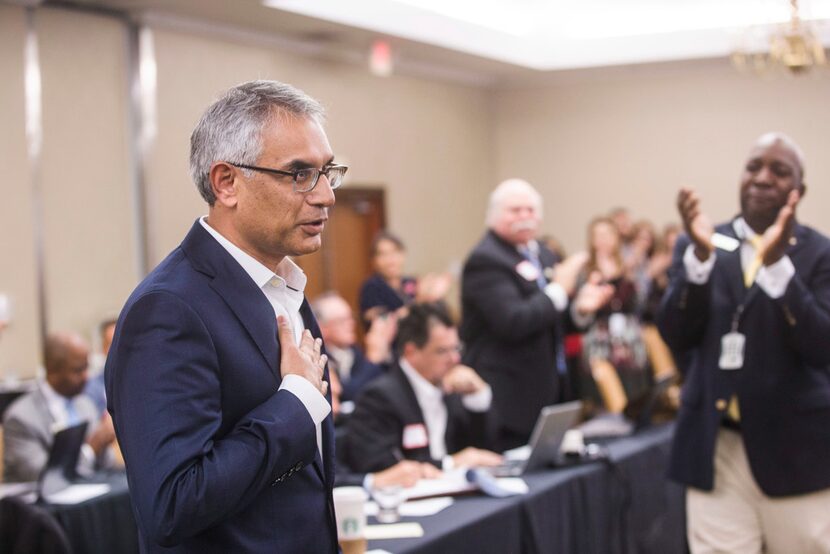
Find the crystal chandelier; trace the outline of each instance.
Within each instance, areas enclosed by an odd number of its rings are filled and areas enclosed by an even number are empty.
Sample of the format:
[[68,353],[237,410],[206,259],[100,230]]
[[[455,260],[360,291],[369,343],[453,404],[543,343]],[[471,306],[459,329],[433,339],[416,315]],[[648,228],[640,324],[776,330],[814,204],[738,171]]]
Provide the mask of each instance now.
[[808,24],[801,20],[799,13],[798,0],[789,0],[791,13],[790,21],[782,25],[768,36],[768,50],[759,52],[742,47],[735,50],[731,57],[734,66],[743,71],[765,74],[786,68],[791,74],[803,74],[815,66],[826,66],[826,55],[821,41],[817,38]]

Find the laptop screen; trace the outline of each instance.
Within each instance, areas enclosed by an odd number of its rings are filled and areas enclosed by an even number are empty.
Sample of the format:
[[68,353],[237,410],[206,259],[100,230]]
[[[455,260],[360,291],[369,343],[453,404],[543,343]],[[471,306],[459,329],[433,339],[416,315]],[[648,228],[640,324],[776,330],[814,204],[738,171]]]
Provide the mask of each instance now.
[[81,448],[85,439],[88,422],[84,421],[76,425],[59,430],[54,436],[47,463],[40,476],[39,483],[39,492],[41,497],[46,497],[67,487],[77,476],[76,468]]

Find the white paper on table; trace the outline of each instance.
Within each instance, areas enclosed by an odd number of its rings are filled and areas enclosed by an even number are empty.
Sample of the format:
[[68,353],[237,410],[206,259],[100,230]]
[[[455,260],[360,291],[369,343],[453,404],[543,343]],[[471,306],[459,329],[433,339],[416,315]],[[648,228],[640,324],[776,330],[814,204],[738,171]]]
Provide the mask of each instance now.
[[364,554],[391,554],[391,553],[385,550],[381,549],[373,549],[368,551]]
[[410,522],[406,523],[385,524],[377,525],[367,525],[365,529],[365,538],[368,540],[379,540],[405,538],[418,538],[424,536],[424,531],[421,525],[415,522]]
[[[422,517],[434,515],[445,509],[453,504],[454,500],[449,497],[438,497],[429,499],[419,500],[407,501],[399,506],[398,511],[401,516],[410,517]],[[376,516],[378,512],[378,507],[377,502],[370,501],[365,504],[365,512],[367,516]]]
[[0,498],[7,496],[16,496],[25,494],[35,492],[37,487],[37,482],[21,482],[19,483],[0,483]]
[[499,486],[515,494],[525,494],[529,492],[528,484],[521,478],[515,477],[510,478],[497,478],[496,480]]
[[44,498],[48,503],[55,504],[77,504],[104,494],[108,493],[111,487],[107,484],[76,484],[70,486],[63,490]]
[[477,486],[467,481],[465,474],[467,470],[461,469],[444,472],[442,477],[435,479],[421,479],[412,487],[404,489],[404,494],[407,499],[412,499],[456,494],[476,490]]

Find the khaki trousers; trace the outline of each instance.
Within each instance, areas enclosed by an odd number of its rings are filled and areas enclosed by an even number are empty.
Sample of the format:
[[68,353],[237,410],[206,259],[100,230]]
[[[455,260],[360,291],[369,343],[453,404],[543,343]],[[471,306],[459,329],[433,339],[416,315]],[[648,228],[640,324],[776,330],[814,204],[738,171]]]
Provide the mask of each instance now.
[[781,498],[771,498],[763,494],[754,480],[749,467],[741,435],[731,430],[721,429],[716,442],[714,491],[707,492],[689,487],[686,496],[688,541],[692,554],[706,553],[753,554],[761,553],[780,554],[830,554],[830,489],[808,494]]

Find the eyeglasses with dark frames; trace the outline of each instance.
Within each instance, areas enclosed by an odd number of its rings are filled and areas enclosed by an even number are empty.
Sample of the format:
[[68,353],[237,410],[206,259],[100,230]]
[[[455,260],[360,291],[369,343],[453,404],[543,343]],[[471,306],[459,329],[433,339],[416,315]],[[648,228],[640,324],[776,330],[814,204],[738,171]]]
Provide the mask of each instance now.
[[320,175],[325,175],[332,190],[338,189],[343,183],[344,176],[348,169],[348,166],[335,164],[328,165],[321,169],[311,167],[299,169],[294,171],[289,171],[231,162],[226,162],[235,167],[277,175],[291,176],[293,180],[293,190],[296,192],[309,192],[314,189],[318,182]]

